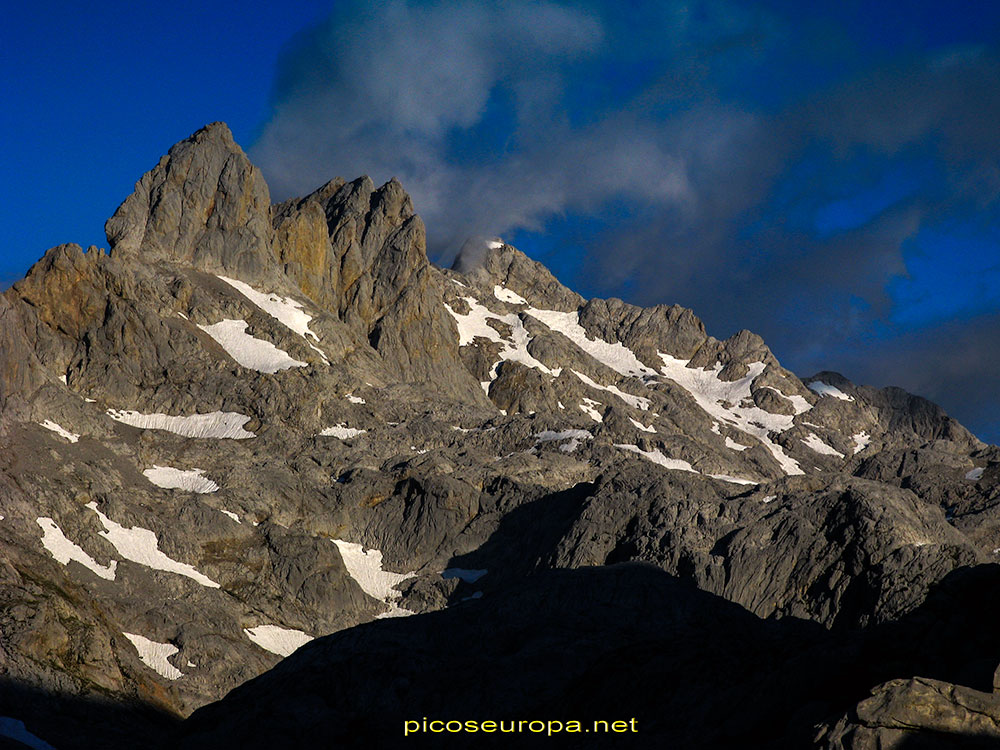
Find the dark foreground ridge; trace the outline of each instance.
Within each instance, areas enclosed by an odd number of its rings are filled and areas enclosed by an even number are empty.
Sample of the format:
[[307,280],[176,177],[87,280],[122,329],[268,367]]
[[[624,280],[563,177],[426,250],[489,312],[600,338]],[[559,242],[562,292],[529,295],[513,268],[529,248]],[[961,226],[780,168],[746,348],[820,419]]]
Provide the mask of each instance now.
[[453,270],[436,268],[426,257],[423,225],[401,184],[336,178],[309,195],[272,206],[265,180],[219,122],[173,146],[106,223],[110,250],[54,247],[0,299],[0,593],[1,741],[74,748],[518,746],[505,734],[402,736],[406,720],[636,721],[637,733],[544,737],[521,733],[514,742],[552,746],[868,748],[977,747],[1000,741],[1000,694],[994,692],[1000,645],[994,635],[1000,537],[1000,449],[982,443],[932,403],[899,390],[861,387],[830,371],[802,379],[783,368],[761,339],[747,330],[719,342],[688,309],[583,299],[500,238],[470,244]]

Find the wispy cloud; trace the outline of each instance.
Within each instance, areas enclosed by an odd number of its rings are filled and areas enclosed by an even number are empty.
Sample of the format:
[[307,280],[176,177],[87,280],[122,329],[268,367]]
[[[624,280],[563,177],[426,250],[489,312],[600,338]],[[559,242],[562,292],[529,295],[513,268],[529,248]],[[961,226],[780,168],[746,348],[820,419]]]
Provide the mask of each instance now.
[[[743,113],[700,106],[699,124],[711,123],[711,130],[696,134],[656,108],[674,108],[655,92],[670,87],[678,96],[684,86],[667,84],[665,54],[716,25],[690,18],[679,4],[649,5],[633,30],[608,20],[599,6],[525,2],[443,2],[416,4],[397,1],[379,5],[349,4],[317,28],[302,35],[284,57],[275,98],[275,114],[252,150],[278,197],[301,193],[336,175],[370,174],[379,181],[396,175],[408,189],[427,224],[432,251],[445,258],[470,234],[541,228],[548,218],[570,211],[598,211],[611,197],[685,209],[696,199],[687,172],[692,161],[719,159],[737,131],[751,124]],[[729,19],[713,32],[718,36],[737,33]],[[656,38],[649,38],[651,19],[658,25]]]
[[[852,11],[733,0],[559,3],[396,0],[384,4],[344,3],[327,21],[297,37],[283,57],[269,122],[251,151],[279,199],[307,192],[333,176],[399,177],[426,221],[432,258],[447,263],[468,235],[498,235],[520,240],[582,292],[625,297],[638,303],[677,302],[693,308],[720,337],[746,326],[763,335],[786,364],[801,371],[836,368],[864,382],[909,384],[929,394],[958,377],[918,342],[936,341],[949,361],[967,361],[975,340],[993,340],[997,298],[995,227],[1000,223],[1000,88],[1000,45],[974,23],[962,28],[928,8],[905,19],[863,18]],[[949,265],[958,241],[964,241],[960,266]],[[905,355],[928,358],[915,368]]]

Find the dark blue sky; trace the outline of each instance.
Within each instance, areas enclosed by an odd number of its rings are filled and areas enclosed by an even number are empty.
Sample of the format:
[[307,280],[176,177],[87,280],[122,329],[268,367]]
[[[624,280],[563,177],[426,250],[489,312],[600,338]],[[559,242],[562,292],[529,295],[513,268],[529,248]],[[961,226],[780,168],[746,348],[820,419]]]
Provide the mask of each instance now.
[[803,2],[716,0],[680,2],[396,2],[291,2],[267,10],[235,3],[45,3],[8,9],[1,32],[4,68],[0,142],[4,239],[0,280],[10,283],[50,246],[66,241],[104,245],[102,223],[169,146],[209,121],[223,119],[266,174],[275,200],[305,192],[333,176],[400,177],[427,223],[432,258],[446,263],[469,234],[498,234],[548,265],[564,282],[586,295],[617,296],[639,304],[678,303],[691,307],[720,339],[744,327],[761,333],[784,364],[802,375],[832,368],[861,383],[900,385],[937,401],[985,440],[1000,441],[1000,5],[994,2],[841,2],[820,10]]

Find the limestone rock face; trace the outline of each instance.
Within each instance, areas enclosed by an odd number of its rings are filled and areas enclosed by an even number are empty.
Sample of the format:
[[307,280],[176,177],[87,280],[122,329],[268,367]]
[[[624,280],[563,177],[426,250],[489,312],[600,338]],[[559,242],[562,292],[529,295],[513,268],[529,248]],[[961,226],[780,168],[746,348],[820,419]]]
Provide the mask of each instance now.
[[135,190],[116,211],[105,226],[111,252],[146,263],[163,260],[189,264],[201,270],[230,272],[251,279],[259,278],[273,259],[270,244],[271,234],[269,191],[259,169],[251,164],[224,123],[218,122],[207,126],[173,147],[136,185]]
[[857,705],[851,718],[846,717],[824,734],[822,747],[857,750],[921,747],[990,747],[1000,741],[1000,695],[982,692],[965,687],[931,679],[917,677],[890,681],[875,688],[872,695]]
[[44,376],[30,341],[26,335],[26,327],[23,310],[0,295],[0,414],[9,407],[12,400],[28,400],[43,381]]
[[434,381],[440,388],[463,398],[478,400],[476,385],[467,377],[454,348],[452,323],[442,306],[440,284],[426,257],[425,229],[402,186],[395,179],[376,189],[370,179],[365,176],[346,184],[339,177],[303,199],[294,199],[278,206],[275,212],[276,254],[302,291],[364,338],[394,369],[394,378],[414,382]]
[[[218,122],[172,147],[107,222],[110,252],[67,244],[52,249],[0,299],[0,647],[4,712],[56,748],[137,746],[198,747],[240,733],[248,747],[273,745],[298,721],[305,741],[336,724],[349,744],[353,718],[372,731],[387,716],[438,709],[594,717],[615,707],[642,719],[644,746],[800,747],[867,735],[882,743],[908,719],[912,694],[957,726],[975,725],[976,698],[913,677],[982,690],[981,671],[1000,662],[974,603],[1000,585],[990,576],[1000,543],[1000,448],[983,444],[933,404],[900,391],[858,386],[831,371],[803,379],[784,368],[760,337],[746,330],[718,341],[690,309],[581,298],[538,263],[498,238],[470,241],[451,269],[427,259],[423,223],[400,183],[334,179],[308,195],[271,206],[265,180]],[[263,702],[289,708],[284,716],[246,713]],[[941,604],[953,580],[977,583]],[[855,711],[864,694],[885,683],[881,698]]]

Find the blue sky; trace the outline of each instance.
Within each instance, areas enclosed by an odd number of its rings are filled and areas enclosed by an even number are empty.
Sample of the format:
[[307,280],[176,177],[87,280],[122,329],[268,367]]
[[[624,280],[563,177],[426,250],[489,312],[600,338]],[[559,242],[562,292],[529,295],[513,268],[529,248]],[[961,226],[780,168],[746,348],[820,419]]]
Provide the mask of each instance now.
[[238,3],[44,3],[7,9],[0,48],[4,65],[0,161],[4,238],[0,283],[17,278],[50,246],[67,241],[104,246],[102,223],[167,148],[209,121],[224,120],[266,175],[275,200],[306,192],[333,176],[400,177],[427,223],[431,259],[447,264],[469,234],[498,234],[551,267],[564,282],[586,295],[617,296],[639,304],[678,303],[692,308],[719,339],[745,327],[762,335],[785,365],[802,375],[832,368],[863,384],[898,385],[937,401],[984,439],[1000,443],[1000,37],[1000,5],[992,2],[850,2],[826,4],[728,0],[637,2],[389,2],[289,2],[266,12]]

